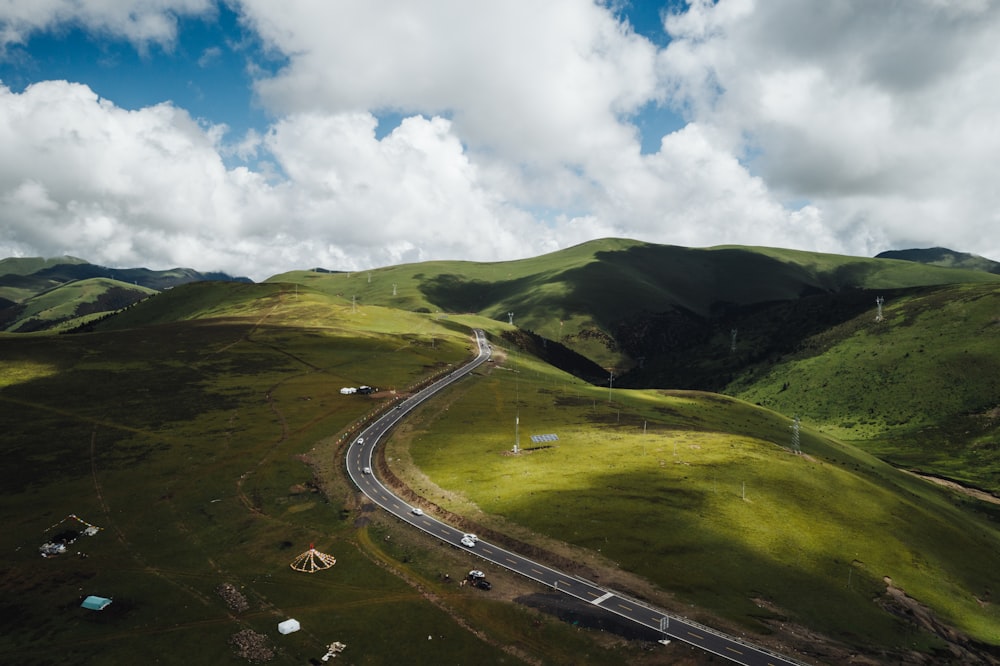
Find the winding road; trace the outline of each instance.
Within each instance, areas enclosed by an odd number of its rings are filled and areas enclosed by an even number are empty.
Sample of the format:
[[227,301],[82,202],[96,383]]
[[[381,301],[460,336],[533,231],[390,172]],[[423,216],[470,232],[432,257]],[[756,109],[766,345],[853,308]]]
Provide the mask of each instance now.
[[441,540],[545,585],[611,612],[645,627],[661,632],[667,637],[680,640],[740,664],[751,666],[803,666],[800,662],[633,599],[580,578],[567,574],[483,540],[470,541],[465,533],[428,515],[414,512],[414,508],[396,495],[374,475],[374,451],[381,438],[411,411],[439,391],[466,376],[490,358],[492,350],[482,330],[474,330],[478,353],[474,359],[403,401],[365,428],[347,450],[347,471],[353,481],[372,501],[401,520]]

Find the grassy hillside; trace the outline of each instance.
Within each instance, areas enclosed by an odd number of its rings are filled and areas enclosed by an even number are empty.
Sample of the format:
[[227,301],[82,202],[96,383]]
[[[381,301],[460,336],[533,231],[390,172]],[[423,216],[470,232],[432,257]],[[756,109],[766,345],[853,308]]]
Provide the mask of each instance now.
[[[494,596],[441,580],[442,570],[456,580],[474,564],[468,555],[424,541],[407,547],[412,534],[372,509],[343,478],[341,448],[367,414],[392,401],[392,395],[342,396],[338,388],[362,383],[403,390],[470,357],[468,327],[449,319],[364,307],[353,310],[318,293],[272,286],[197,283],[157,295],[114,318],[96,324],[94,333],[31,336],[0,334],[0,451],[2,455],[0,509],[5,525],[0,540],[0,663],[61,664],[69,653],[77,664],[139,663],[246,664],[228,643],[237,632],[250,629],[264,635],[274,654],[272,664],[303,664],[319,658],[334,639],[345,642],[350,663],[393,664],[404,649],[409,664],[519,664],[524,658],[554,664],[576,663],[580,654],[596,664],[644,663],[641,649],[612,645],[531,611],[491,600],[505,594],[502,573]],[[38,546],[63,532],[83,529],[69,514],[103,528],[96,536],[79,538],[65,556],[39,558]],[[311,545],[338,558],[334,568],[311,575],[292,571],[288,564]],[[114,604],[98,614],[78,607],[85,594],[111,597]],[[217,590],[228,582],[246,599],[247,609],[233,608]],[[302,632],[279,637],[274,625],[291,616],[302,622]]]
[[883,322],[876,322],[872,311],[806,339],[796,352],[738,378],[726,391],[787,414],[799,414],[803,420],[837,437],[853,441],[900,466],[938,474],[1000,493],[1000,424],[997,419],[1000,402],[1000,288],[986,285],[958,285],[885,301]]
[[946,267],[971,269],[984,271],[992,273],[1000,273],[1000,263],[974,254],[958,252],[946,248],[934,247],[935,248],[888,251],[880,253],[876,258],[888,258],[905,260]]
[[124,308],[154,292],[197,281],[224,281],[251,282],[246,278],[234,278],[222,273],[204,273],[184,268],[155,271],[143,268],[111,268],[92,264],[72,256],[51,259],[35,258],[11,258],[0,260],[0,331],[17,332],[31,332],[54,329],[66,330],[79,325],[87,325],[99,315]]
[[0,299],[17,303],[31,296],[59,285],[63,281],[52,277],[41,277],[34,275],[36,272],[59,265],[73,265],[86,263],[83,259],[67,256],[55,258],[28,257],[0,259]]
[[0,311],[0,326],[11,332],[31,332],[43,330],[64,330],[83,324],[99,315],[125,308],[157,292],[155,290],[104,278],[93,278],[60,285],[36,295],[28,297],[21,303]]
[[[589,386],[521,354],[506,361],[446,401],[427,406],[421,423],[392,444],[389,454],[400,474],[444,509],[474,517],[485,536],[509,533],[533,541],[518,525],[578,548],[567,552],[543,540],[540,546],[578,564],[577,574],[594,576],[592,552],[616,569],[640,574],[667,594],[638,586],[629,590],[705,621],[697,609],[712,609],[752,635],[801,624],[891,660],[915,647],[925,651],[941,648],[941,641],[902,619],[908,612],[891,601],[885,577],[949,624],[983,642],[1000,645],[1000,612],[991,597],[1000,582],[1000,533],[980,506],[950,495],[807,427],[801,435],[802,456],[792,453],[790,419],[742,401],[696,392],[614,391]],[[519,417],[522,454],[512,455],[515,414]],[[555,443],[532,443],[530,434],[557,433]],[[413,471],[404,464],[412,455]]]
[[1000,277],[979,271],[949,269],[906,262],[763,248],[727,247],[696,249],[650,244],[620,239],[602,239],[538,257],[516,261],[489,263],[459,262],[429,262],[350,273],[295,272],[272,277],[268,282],[296,282],[345,299],[417,311],[477,314],[505,322],[512,311],[515,325],[561,343],[604,366],[628,369],[645,353],[622,344],[629,330],[656,313],[671,312],[706,322],[720,313],[766,303],[799,299],[807,295],[862,289],[884,289],[969,282],[999,282]]
[[[614,642],[449,582],[480,562],[461,550],[436,545],[370,508],[342,477],[342,449],[366,414],[392,403],[393,395],[341,396],[338,387],[365,384],[403,391],[469,357],[471,325],[485,326],[500,346],[510,325],[475,316],[407,313],[289,284],[194,283],[163,292],[76,335],[3,336],[0,354],[0,448],[6,462],[0,508],[8,526],[0,538],[0,662],[53,663],[71,649],[81,663],[132,663],[148,654],[175,655],[180,644],[190,664],[243,663],[226,643],[237,631],[250,628],[270,637],[277,663],[302,663],[320,655],[328,641],[344,640],[355,663],[397,663],[403,648],[410,663],[660,663],[639,644]],[[763,641],[769,631],[786,640],[782,625],[812,628],[875,654],[941,649],[943,639],[906,621],[904,608],[887,593],[883,575],[946,622],[982,642],[1000,645],[1000,617],[990,596],[1000,583],[1000,536],[979,505],[945,493],[806,427],[802,439],[803,457],[789,452],[789,419],[746,402],[697,392],[611,391],[588,385],[516,347],[421,410],[422,420],[395,437],[388,461],[434,501],[495,532],[566,543],[585,573],[613,583],[620,576],[643,595],[711,624],[726,623]],[[105,529],[73,546],[85,555],[42,560],[36,549],[71,512]],[[311,543],[338,558],[334,569],[310,576],[289,570],[288,563]],[[539,591],[492,567],[496,598],[532,597]],[[250,602],[246,611],[233,611],[215,590],[222,582],[234,585]],[[115,598],[109,610],[93,615],[77,607],[85,593]],[[289,616],[301,620],[303,632],[278,638],[273,625]],[[510,457],[515,414],[520,416],[523,455]],[[531,444],[530,434],[558,433],[556,444]],[[690,654],[675,645],[672,660]]]

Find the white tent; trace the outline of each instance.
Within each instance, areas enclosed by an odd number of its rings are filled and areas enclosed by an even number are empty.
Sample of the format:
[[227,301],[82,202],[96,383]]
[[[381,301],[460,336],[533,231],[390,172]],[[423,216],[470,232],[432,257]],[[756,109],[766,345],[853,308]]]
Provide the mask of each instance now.
[[294,619],[289,619],[282,622],[278,623],[278,631],[282,634],[289,634],[300,630],[300,623]]

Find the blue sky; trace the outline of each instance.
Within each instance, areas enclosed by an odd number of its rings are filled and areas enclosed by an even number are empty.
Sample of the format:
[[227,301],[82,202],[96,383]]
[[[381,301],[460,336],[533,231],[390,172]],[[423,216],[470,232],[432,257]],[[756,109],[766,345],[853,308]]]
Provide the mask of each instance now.
[[233,133],[242,134],[252,127],[264,132],[270,119],[264,109],[253,101],[251,68],[274,72],[285,62],[279,55],[266,53],[253,33],[242,29],[236,13],[223,2],[208,16],[178,18],[178,41],[168,45],[152,43],[139,49],[124,36],[98,34],[79,25],[70,25],[31,34],[27,43],[9,48],[8,58],[0,61],[0,79],[13,89],[20,91],[33,82],[55,79],[86,83],[94,92],[121,107],[134,110],[168,101],[211,123],[228,125]]
[[106,3],[12,0],[0,10],[0,149],[0,256],[74,254],[107,265],[187,266],[261,276],[308,265],[352,269],[435,258],[506,259],[535,254],[606,235],[693,246],[744,243],[866,255],[890,248],[940,245],[998,258],[995,155],[1000,143],[993,126],[1000,102],[985,82],[1000,74],[995,35],[998,10],[991,4],[923,1],[890,6],[849,3],[836,11],[818,0],[595,3],[585,0],[470,5],[456,0],[430,0],[419,8],[396,0],[345,1],[175,0]]

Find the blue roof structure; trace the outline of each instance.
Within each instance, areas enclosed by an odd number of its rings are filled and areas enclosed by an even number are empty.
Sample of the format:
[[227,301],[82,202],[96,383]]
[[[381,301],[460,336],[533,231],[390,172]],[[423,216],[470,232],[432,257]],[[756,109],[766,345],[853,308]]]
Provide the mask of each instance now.
[[91,595],[85,598],[81,605],[81,607],[92,610],[102,610],[112,603],[112,600],[107,598]]

